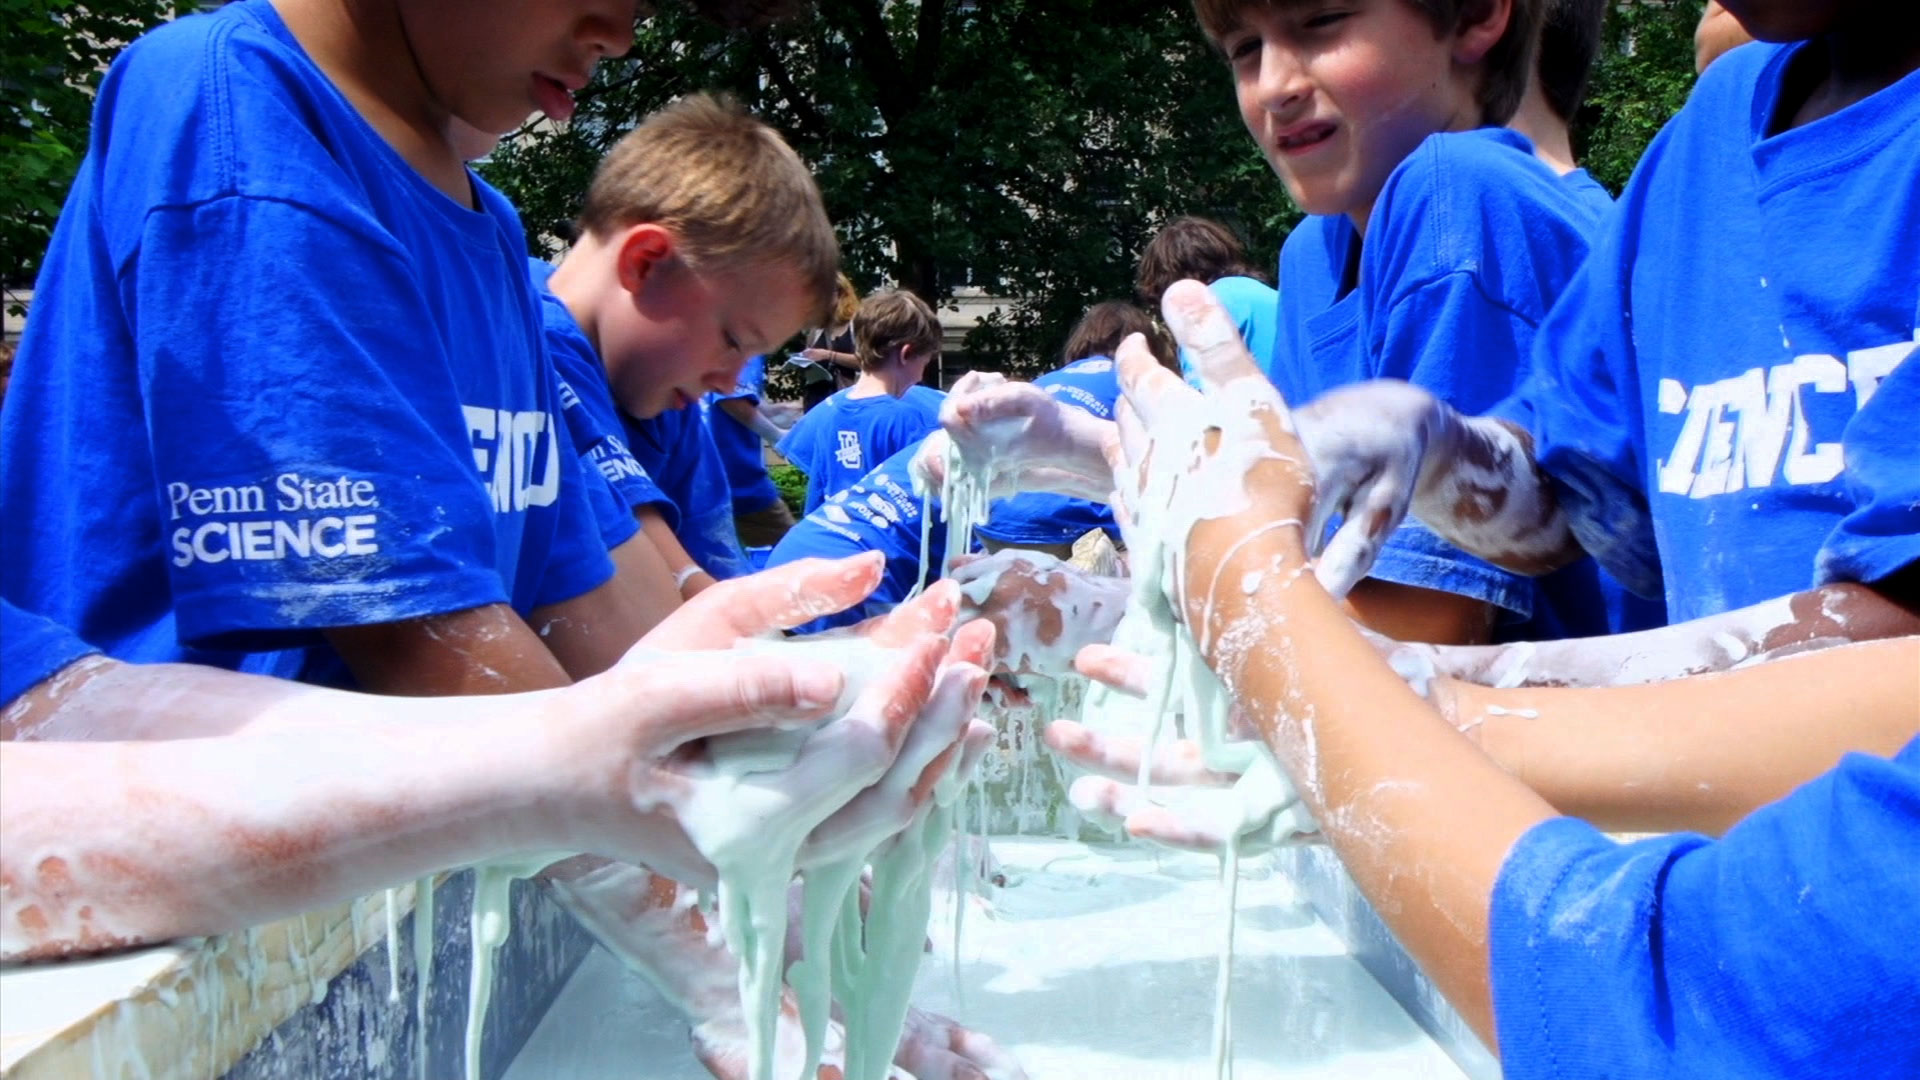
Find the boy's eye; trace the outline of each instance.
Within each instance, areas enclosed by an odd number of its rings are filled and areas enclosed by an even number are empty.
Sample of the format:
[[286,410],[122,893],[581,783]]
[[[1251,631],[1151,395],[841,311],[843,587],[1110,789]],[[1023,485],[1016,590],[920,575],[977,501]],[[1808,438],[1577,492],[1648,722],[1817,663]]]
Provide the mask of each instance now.
[[1336,11],[1321,11],[1305,20],[1303,24],[1306,29],[1313,30],[1323,29],[1334,25],[1348,18],[1352,13],[1348,11]]
[[723,342],[730,351],[737,352],[742,351],[737,339],[729,332],[723,329],[722,332]]
[[1259,50],[1261,45],[1260,39],[1255,36],[1249,35],[1226,42],[1225,53],[1230,63],[1237,63],[1256,54]]

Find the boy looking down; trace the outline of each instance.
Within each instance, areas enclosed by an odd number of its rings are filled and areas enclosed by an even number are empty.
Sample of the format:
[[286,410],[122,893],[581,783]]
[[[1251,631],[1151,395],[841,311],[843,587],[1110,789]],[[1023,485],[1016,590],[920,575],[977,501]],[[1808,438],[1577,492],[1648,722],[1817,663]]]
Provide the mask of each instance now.
[[853,335],[863,374],[855,383],[804,415],[780,442],[777,449],[809,477],[804,509],[809,514],[828,496],[855,483],[882,462],[936,428],[943,394],[919,385],[927,367],[940,353],[941,327],[931,308],[920,298],[903,290],[873,293],[862,302],[853,320]]

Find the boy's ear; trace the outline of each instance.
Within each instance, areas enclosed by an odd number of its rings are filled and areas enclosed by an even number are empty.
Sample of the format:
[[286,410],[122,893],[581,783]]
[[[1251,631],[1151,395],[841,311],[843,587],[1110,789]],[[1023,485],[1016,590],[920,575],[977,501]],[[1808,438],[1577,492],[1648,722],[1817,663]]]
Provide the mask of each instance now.
[[628,292],[637,294],[656,271],[675,255],[677,248],[677,239],[669,229],[655,223],[644,223],[629,227],[620,238],[616,255],[616,271],[621,287]]
[[1459,27],[1454,36],[1452,58],[1455,63],[1468,66],[1480,64],[1508,30],[1512,15],[1512,0],[1470,0],[1461,7]]

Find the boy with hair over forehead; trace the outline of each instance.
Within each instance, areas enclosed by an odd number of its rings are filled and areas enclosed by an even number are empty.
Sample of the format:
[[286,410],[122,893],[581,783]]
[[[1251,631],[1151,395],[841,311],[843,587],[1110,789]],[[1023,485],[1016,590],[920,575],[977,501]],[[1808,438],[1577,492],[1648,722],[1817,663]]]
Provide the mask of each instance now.
[[[1162,226],[1144,248],[1136,274],[1136,297],[1150,311],[1158,311],[1162,294],[1174,282],[1188,277],[1206,283],[1225,308],[1234,315],[1242,337],[1256,357],[1267,358],[1273,351],[1277,297],[1276,292],[1250,263],[1240,238],[1220,222],[1195,216],[1180,216]],[[1193,377],[1190,358],[1180,353],[1180,368],[1190,381]]]
[[[1296,202],[1312,215],[1287,238],[1280,260],[1280,326],[1270,374],[1287,399],[1302,401],[1359,378],[1405,378],[1448,400],[1491,404],[1511,392],[1522,374],[1519,362],[1553,300],[1584,256],[1598,214],[1540,160],[1526,137],[1505,127],[1536,78],[1532,55],[1544,0],[1367,0],[1357,3],[1255,3],[1198,0],[1200,23],[1230,64],[1243,119]],[[1372,573],[1348,598],[1361,621],[1397,639],[1464,645],[1500,637],[1538,639],[1622,629],[1588,564],[1542,585],[1465,553],[1414,522],[1386,539]]]
[[801,418],[776,448],[809,477],[804,512],[812,513],[827,497],[854,484],[876,466],[935,429],[944,394],[920,385],[928,364],[939,356],[942,332],[938,319],[926,302],[906,290],[888,290],[869,295],[856,311],[852,327],[862,374],[852,387],[837,393]]

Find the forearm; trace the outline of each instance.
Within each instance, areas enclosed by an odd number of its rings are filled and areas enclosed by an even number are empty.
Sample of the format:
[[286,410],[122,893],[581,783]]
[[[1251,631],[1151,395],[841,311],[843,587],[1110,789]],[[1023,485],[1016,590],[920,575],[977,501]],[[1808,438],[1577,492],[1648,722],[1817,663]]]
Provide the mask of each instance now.
[[34,959],[227,931],[300,912],[482,857],[556,847],[575,816],[569,802],[590,784],[538,724],[525,722],[530,700],[396,703],[330,691],[332,723],[237,736],[144,743],[10,743],[0,747],[0,877],[4,877],[4,960]]
[[571,677],[577,680],[604,671],[618,661],[632,645],[683,603],[666,562],[644,529],[610,552],[615,568],[614,576],[600,587],[564,602],[534,610],[531,624]]
[[1448,542],[1483,559],[1519,573],[1538,576],[1571,563],[1584,554],[1548,480],[1535,465],[1531,438],[1515,427],[1489,417],[1466,417],[1445,406],[1434,426],[1409,511]]
[[325,634],[353,674],[360,688],[370,693],[409,696],[453,696],[506,693],[563,686],[572,681],[553,653],[514,611],[501,603],[469,610],[389,624],[330,629]]
[[1478,647],[1428,648],[1410,644],[1398,648],[1423,658],[1436,674],[1486,686],[1626,686],[1719,671],[1834,645],[1920,633],[1920,617],[1866,585],[1844,584],[1818,588],[1723,614],[1656,629],[1606,637]]
[[251,733],[329,724],[340,716],[340,693],[289,681],[188,664],[129,665],[102,657],[89,657],[76,663],[21,696],[0,715],[0,739],[55,742],[78,741],[111,742],[206,738],[243,732]]
[[678,591],[683,599],[690,599],[699,592],[715,584],[715,579],[700,566],[685,549],[664,519],[658,512],[649,508],[639,511],[637,515],[642,531],[651,542],[672,575]]
[[769,446],[777,444],[785,432],[775,424],[752,402],[743,398],[733,398],[719,401],[717,405],[730,417],[756,434]]
[[1893,755],[1920,731],[1920,636],[1832,648],[1729,672],[1648,685],[1593,689],[1495,689],[1453,682],[1437,684],[1433,697],[1447,717],[1471,736],[1491,758],[1564,813],[1614,831],[1696,831],[1718,835],[1746,815],[1832,768],[1846,752]]
[[1398,678],[1309,574],[1292,573],[1306,562],[1297,542],[1289,542],[1274,563],[1276,545],[1250,544],[1219,579],[1239,582],[1244,571],[1271,566],[1250,596],[1237,587],[1220,589],[1209,612],[1188,606],[1189,618],[1206,620],[1213,664],[1280,760],[1363,891],[1443,992],[1490,1043],[1493,1036],[1488,980],[1487,926],[1493,886],[1508,850],[1527,829],[1555,815],[1551,806],[1488,759]]

